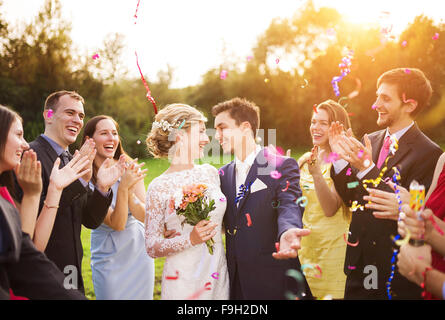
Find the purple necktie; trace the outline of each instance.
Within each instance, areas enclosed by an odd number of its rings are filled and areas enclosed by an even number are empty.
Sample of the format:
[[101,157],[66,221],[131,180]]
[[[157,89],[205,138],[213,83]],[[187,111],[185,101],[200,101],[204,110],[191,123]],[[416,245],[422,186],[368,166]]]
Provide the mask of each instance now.
[[390,136],[387,136],[385,139],[379,155],[377,166],[380,169],[388,155],[390,146]]

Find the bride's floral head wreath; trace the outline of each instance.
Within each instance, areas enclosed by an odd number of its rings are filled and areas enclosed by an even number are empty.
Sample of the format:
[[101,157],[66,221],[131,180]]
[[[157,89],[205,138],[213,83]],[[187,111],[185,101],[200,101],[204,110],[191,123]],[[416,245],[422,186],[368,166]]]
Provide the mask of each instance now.
[[185,123],[185,119],[181,121],[177,121],[176,123],[172,124],[165,120],[158,121],[154,121],[152,125],[152,128],[156,128],[154,129],[161,128],[164,132],[166,131],[170,132],[174,129],[181,129]]

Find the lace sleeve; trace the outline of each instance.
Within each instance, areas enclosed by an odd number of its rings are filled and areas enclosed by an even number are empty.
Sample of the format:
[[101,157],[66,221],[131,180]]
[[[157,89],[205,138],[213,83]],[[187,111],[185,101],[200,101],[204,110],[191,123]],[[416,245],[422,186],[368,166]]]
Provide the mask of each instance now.
[[171,255],[186,249],[192,246],[189,233],[169,239],[164,238],[164,230],[165,216],[168,212],[168,199],[162,197],[163,194],[158,187],[150,185],[147,190],[146,203],[145,230],[145,238],[146,250],[150,257],[157,258]]

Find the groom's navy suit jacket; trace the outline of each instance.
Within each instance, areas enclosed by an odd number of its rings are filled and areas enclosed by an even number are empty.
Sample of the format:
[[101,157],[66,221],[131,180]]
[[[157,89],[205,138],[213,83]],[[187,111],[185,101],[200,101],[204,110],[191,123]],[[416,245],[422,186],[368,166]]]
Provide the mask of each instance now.
[[[300,270],[300,263],[298,258],[286,260],[277,260],[272,257],[272,253],[276,251],[275,245],[284,231],[294,227],[302,228],[302,216],[304,209],[295,202],[302,194],[299,184],[299,168],[297,162],[292,158],[284,158],[282,165],[278,168],[269,167],[265,158],[263,149],[258,154],[243,184],[248,185],[258,179],[268,187],[255,192],[249,192],[241,199],[238,208],[235,202],[235,198],[237,194],[236,183],[235,163],[234,161],[222,167],[224,173],[220,174],[221,188],[227,199],[227,207],[224,219],[224,224],[226,231],[226,253],[231,289],[237,279],[244,299],[284,299],[286,290],[297,294],[305,293],[307,297],[312,297],[305,278],[301,284],[285,274],[287,270],[292,269]],[[273,179],[270,174],[274,169],[281,173],[281,178]],[[250,216],[252,224],[248,227],[246,216],[247,212]],[[289,180],[289,187],[284,191],[287,184]]]

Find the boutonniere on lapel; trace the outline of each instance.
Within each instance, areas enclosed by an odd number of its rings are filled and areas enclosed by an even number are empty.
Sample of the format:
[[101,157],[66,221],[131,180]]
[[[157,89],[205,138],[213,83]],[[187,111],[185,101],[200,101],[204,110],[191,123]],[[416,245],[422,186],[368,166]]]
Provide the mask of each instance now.
[[235,205],[238,204],[239,201],[248,194],[250,190],[250,186],[252,185],[253,181],[246,185],[242,184],[239,186],[239,190],[237,195],[235,199]]

